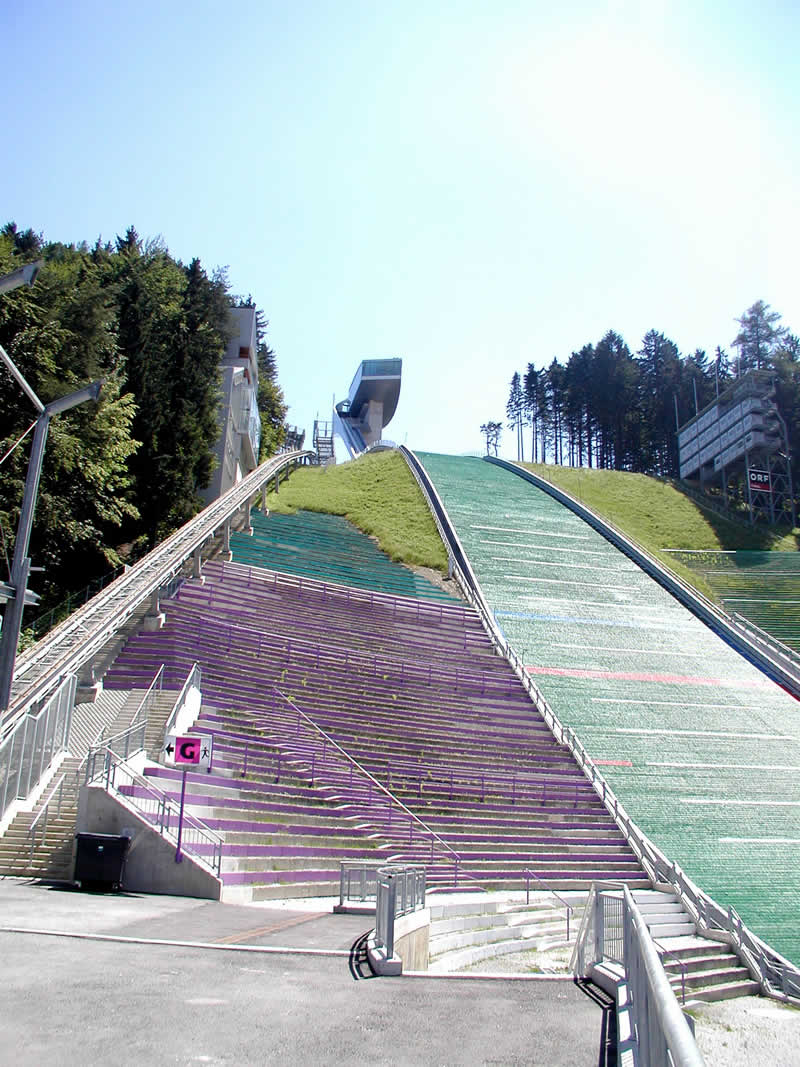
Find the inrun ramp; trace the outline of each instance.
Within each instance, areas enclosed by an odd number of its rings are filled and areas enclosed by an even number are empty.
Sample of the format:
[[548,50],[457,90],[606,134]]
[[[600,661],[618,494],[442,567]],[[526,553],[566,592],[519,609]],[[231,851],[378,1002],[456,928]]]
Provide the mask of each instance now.
[[800,705],[707,627],[641,569],[563,505],[514,474],[478,459],[420,453],[464,546],[498,623],[563,723],[574,728],[629,813],[660,848],[722,906],[732,905],[754,932],[797,964],[800,956]]

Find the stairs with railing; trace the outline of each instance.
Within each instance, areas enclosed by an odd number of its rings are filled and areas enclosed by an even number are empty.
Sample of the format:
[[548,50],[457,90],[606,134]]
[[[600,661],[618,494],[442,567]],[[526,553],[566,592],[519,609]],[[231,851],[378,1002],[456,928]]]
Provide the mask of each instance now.
[[[79,794],[85,757],[91,746],[105,737],[114,737],[131,725],[144,696],[144,690],[132,689],[121,691],[103,691],[96,704],[76,705],[70,739],[70,754],[63,761],[32,811],[21,811],[0,838],[0,876],[35,877],[58,881],[71,879],[73,866],[73,845],[77,824]],[[164,725],[174,703],[175,692],[161,692],[156,695],[148,720],[144,743],[151,758],[157,758],[163,743]]]

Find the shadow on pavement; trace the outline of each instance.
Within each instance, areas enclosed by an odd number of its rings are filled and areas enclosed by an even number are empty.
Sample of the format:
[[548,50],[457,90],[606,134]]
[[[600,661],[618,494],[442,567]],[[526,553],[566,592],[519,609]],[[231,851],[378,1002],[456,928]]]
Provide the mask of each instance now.
[[616,1008],[614,998],[589,980],[584,978],[575,978],[575,984],[587,997],[595,1002],[602,1010],[601,1034],[598,1067],[617,1067],[618,1060],[617,1051]]
[[368,958],[367,949],[368,933],[363,933],[353,944],[350,950],[349,963],[349,969],[354,981],[364,980],[379,977],[372,969]]

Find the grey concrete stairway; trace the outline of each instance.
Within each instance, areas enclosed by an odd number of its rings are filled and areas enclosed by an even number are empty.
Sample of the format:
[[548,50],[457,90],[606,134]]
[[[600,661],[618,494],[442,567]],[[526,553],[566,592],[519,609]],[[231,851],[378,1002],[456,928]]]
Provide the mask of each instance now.
[[728,946],[721,942],[698,936],[696,926],[675,895],[655,890],[635,890],[633,895],[655,942],[671,984],[680,1001],[684,982],[686,1004],[696,1001],[708,1002],[759,993],[759,985]]
[[[35,877],[53,880],[71,880],[73,867],[73,846],[77,819],[79,791],[83,775],[79,773],[86,753],[101,735],[111,737],[130,726],[144,695],[144,690],[112,690],[101,692],[95,704],[77,704],[74,713],[68,754],[56,771],[32,811],[21,811],[0,838],[0,876]],[[156,759],[161,746],[166,719],[171,711],[177,694],[171,691],[159,693],[148,721],[146,736],[147,751]],[[47,817],[46,834],[42,837],[40,820],[35,847],[31,850],[30,828],[62,774],[64,778],[59,804],[58,795],[51,801]]]
[[434,895],[428,896],[428,905],[431,911],[429,972],[434,973],[449,973],[494,957],[527,951],[566,947],[573,942],[579,929],[586,892],[569,894],[569,901],[575,909],[570,921],[570,941],[566,934],[566,911],[563,905],[549,893],[531,893],[531,903],[499,898],[467,898],[438,904]]

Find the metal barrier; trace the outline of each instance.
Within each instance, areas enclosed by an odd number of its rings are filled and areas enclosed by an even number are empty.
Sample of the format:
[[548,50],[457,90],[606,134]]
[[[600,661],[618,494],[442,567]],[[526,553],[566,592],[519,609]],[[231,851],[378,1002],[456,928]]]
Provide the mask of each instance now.
[[195,662],[190,670],[166,722],[164,733],[165,738],[174,732],[178,717],[186,705],[192,689],[201,690],[202,674],[199,664]]
[[67,748],[77,683],[76,676],[69,675],[39,711],[25,714],[0,744],[0,822],[15,802],[29,797],[55,758]]
[[523,872],[525,876],[526,886],[526,905],[530,903],[530,883],[532,878],[544,887],[544,889],[560,902],[566,910],[566,940],[569,941],[570,935],[570,924],[571,916],[575,910],[573,906],[569,903],[555,891],[551,889],[549,885],[534,872],[526,868]]
[[381,861],[376,861],[371,864],[364,861],[343,861],[340,865],[340,883],[339,906],[343,907],[346,901],[353,901],[361,903],[377,900],[377,883],[378,873],[386,865]]
[[46,843],[47,826],[50,806],[57,792],[57,806],[56,817],[60,816],[64,782],[67,777],[66,772],[58,778],[33,821],[28,831],[28,837],[30,841],[30,850],[29,859],[32,863],[38,835],[41,828],[41,844]]
[[314,455],[310,452],[300,450],[272,457],[216,501],[211,504],[54,629],[48,636],[17,658],[10,706],[1,727],[7,730],[38,701],[46,697],[67,674],[75,673],[98,653],[149,598],[156,597],[171,581],[182,581],[184,566],[191,560],[199,568],[202,548],[222,529],[225,549],[231,526],[238,513],[248,508],[259,492],[265,493],[271,478],[279,479],[281,472]]
[[621,968],[625,976],[618,992],[618,1014],[627,1013],[631,1017],[628,1033],[619,1033],[621,1053],[626,1045],[634,1046],[635,1062],[654,1067],[703,1067],[704,1061],[694,1040],[694,1036],[674,993],[649,930],[628,886],[621,883],[593,883],[571,965],[577,978],[587,975],[593,966],[606,962]]
[[[177,846],[181,807],[150,781],[137,773],[119,756],[108,748],[103,748],[87,765],[87,785],[98,784],[142,815],[151,827]],[[221,873],[222,849],[224,838],[194,816],[184,811],[182,820],[180,850],[210,868],[219,878]]]
[[394,930],[395,918],[425,907],[426,872],[424,867],[403,866],[379,868],[376,873],[376,916],[375,939],[376,946],[383,949],[388,958],[394,954]]
[[[766,995],[800,1002],[800,968],[775,951],[747,928],[733,908],[724,909],[694,884],[676,864],[668,860],[632,820],[595,764],[572,728],[565,728],[527,672],[523,663],[498,626],[467,560],[452,523],[426,471],[418,459],[406,447],[399,450],[408,461],[413,474],[425,496],[444,542],[451,552],[452,570],[468,601],[476,608],[487,632],[498,650],[509,662],[557,741],[568,748],[608,810],[651,881],[669,886],[676,894],[697,925],[713,938],[715,933],[724,935],[720,940],[728,940]],[[513,465],[491,459],[517,473],[529,474]],[[542,480],[531,477],[527,479],[535,484]],[[593,515],[592,524],[603,521]],[[546,482],[540,488],[551,491]],[[570,506],[578,503],[569,497]],[[460,559],[466,564],[467,571],[460,564]]]

